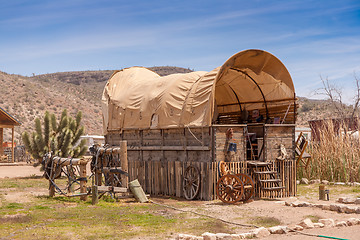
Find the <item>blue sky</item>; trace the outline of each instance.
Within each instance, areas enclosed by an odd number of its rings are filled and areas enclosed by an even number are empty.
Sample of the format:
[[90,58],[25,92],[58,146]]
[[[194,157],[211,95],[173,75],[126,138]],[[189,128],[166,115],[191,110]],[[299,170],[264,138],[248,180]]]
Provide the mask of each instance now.
[[297,96],[316,97],[313,91],[321,86],[320,75],[327,77],[343,89],[346,96],[351,96],[354,84],[354,71],[360,78],[360,1],[337,0],[251,1],[238,0],[200,1],[193,0],[171,1],[154,0],[150,1],[94,0],[11,0],[0,0],[0,71],[24,75],[83,70],[112,70],[135,66],[149,67],[166,65],[183,67],[198,70],[209,71],[222,64],[233,54],[246,49],[263,49],[277,56],[287,67],[294,80]]

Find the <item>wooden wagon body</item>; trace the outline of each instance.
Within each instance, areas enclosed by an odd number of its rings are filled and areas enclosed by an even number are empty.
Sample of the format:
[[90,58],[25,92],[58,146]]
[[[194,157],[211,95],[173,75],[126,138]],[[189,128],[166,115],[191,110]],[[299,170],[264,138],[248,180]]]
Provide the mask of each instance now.
[[[216,197],[215,190],[218,177],[218,162],[226,160],[232,172],[240,172],[250,174],[255,181],[255,197],[275,197],[292,196],[296,194],[296,170],[294,152],[294,143],[296,112],[297,107],[295,90],[290,74],[280,60],[271,54],[261,50],[245,50],[234,55],[221,66],[209,72],[194,72],[186,74],[174,74],[162,77],[146,68],[136,67],[114,72],[105,87],[102,99],[105,142],[111,146],[117,146],[122,139],[128,142],[129,180],[138,179],[146,192],[155,195],[183,196],[183,178],[188,166],[194,166],[200,172],[201,184],[197,199],[210,200]],[[278,160],[281,147],[288,157]],[[230,138],[227,133],[231,127],[233,132]],[[229,142],[232,146],[230,158],[229,156]],[[267,169],[260,170],[260,165]],[[276,187],[268,186],[277,183]]]
[[[210,127],[194,128],[131,130],[126,130],[122,132],[109,132],[106,136],[106,142],[111,146],[117,146],[121,140],[127,140],[129,180],[138,179],[145,192],[154,195],[161,195],[183,197],[183,173],[188,165],[195,166],[200,171],[201,181],[200,191],[197,198],[203,200],[211,200],[216,198],[215,189],[218,178],[218,162],[225,159],[226,152],[225,145],[227,129],[232,128],[234,132],[233,138],[237,145],[237,149],[233,161],[229,163],[232,171],[251,174],[246,164],[251,158],[248,146],[247,134],[255,132],[258,143],[257,150],[264,149],[260,160],[273,163],[280,175],[284,189],[279,192],[261,192],[259,186],[255,186],[257,197],[281,197],[294,196],[296,192],[296,165],[294,159],[295,124],[267,124],[245,125],[236,125],[214,125]],[[284,145],[290,158],[283,161],[275,160],[279,156],[280,144]]]

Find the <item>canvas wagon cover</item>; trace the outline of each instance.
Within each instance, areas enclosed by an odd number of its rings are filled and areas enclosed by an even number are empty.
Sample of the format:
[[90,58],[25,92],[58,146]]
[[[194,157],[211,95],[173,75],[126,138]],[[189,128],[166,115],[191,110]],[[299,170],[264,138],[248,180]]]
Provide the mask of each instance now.
[[133,67],[114,72],[108,81],[103,92],[102,101],[104,132],[128,129],[171,128],[190,126],[210,126],[213,120],[219,113],[239,111],[243,109],[251,110],[264,108],[266,102],[273,102],[285,100],[294,100],[295,96],[293,82],[285,66],[275,57],[269,53],[261,50],[245,50],[234,55],[221,66],[210,72],[193,72],[185,74],[174,74],[162,77],[150,70],[143,67]]

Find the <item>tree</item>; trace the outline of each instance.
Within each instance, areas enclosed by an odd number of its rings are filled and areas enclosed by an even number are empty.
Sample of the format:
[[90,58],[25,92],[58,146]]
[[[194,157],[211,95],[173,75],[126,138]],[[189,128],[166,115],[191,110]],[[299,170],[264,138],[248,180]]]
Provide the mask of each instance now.
[[337,115],[342,119],[349,118],[354,119],[352,118],[357,117],[359,111],[360,97],[360,80],[356,74],[354,72],[355,88],[356,93],[353,99],[353,103],[350,110],[349,109],[343,101],[343,94],[340,88],[337,86],[329,82],[328,78],[325,79],[321,76],[320,76],[323,86],[321,89],[319,89],[317,93],[323,95],[327,96],[330,101],[331,105],[335,108],[336,112]]
[[26,148],[33,158],[38,160],[40,162],[44,155],[49,152],[56,156],[65,157],[72,157],[77,158],[83,156],[87,150],[86,141],[84,138],[78,143],[80,137],[84,132],[84,127],[81,126],[82,112],[79,111],[74,119],[67,115],[67,110],[64,108],[59,122],[57,124],[56,116],[46,111],[44,117],[42,126],[39,118],[35,118],[35,131],[31,135],[26,131],[21,135]]

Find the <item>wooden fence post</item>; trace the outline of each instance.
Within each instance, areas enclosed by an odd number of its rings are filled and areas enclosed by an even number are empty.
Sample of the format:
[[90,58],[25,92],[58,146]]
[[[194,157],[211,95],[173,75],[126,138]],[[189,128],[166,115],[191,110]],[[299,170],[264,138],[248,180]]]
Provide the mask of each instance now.
[[[80,179],[81,177],[80,184],[80,193],[85,193],[87,192],[86,187],[86,183],[87,179],[86,172],[86,165],[87,161],[85,164],[81,163],[80,166]],[[87,199],[87,195],[81,195],[80,198],[80,200],[86,201]]]
[[[127,141],[120,141],[120,159],[121,169],[126,172],[128,173],[128,166],[127,149]],[[128,188],[129,177],[123,174],[122,173],[121,178],[122,187]]]

